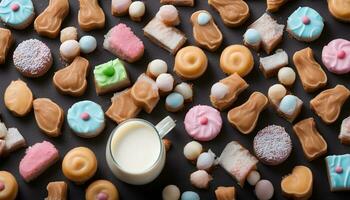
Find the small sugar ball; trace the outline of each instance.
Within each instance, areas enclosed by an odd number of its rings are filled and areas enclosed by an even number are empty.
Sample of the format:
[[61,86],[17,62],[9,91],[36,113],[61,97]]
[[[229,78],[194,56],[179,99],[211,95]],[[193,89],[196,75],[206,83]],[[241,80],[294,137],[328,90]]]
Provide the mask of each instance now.
[[163,200],[178,200],[180,197],[180,192],[179,188],[175,185],[169,185],[165,187],[162,192],[162,196]]
[[156,83],[158,87],[161,92],[169,92],[173,90],[174,82],[174,78],[171,74],[165,73],[163,73],[159,75],[156,80]]
[[211,96],[217,98],[215,99],[219,99],[219,100],[224,98],[229,91],[229,88],[224,84],[220,82],[218,82],[214,84],[211,88]]
[[145,13],[146,8],[144,3],[141,1],[136,1],[132,2],[129,8],[129,14],[132,20],[137,21],[141,21],[141,20]]
[[215,154],[211,151],[209,150],[208,152],[204,152],[199,155],[197,159],[197,163],[196,165],[197,169],[202,170],[208,170],[213,166],[215,159]]
[[255,193],[258,199],[261,200],[268,200],[272,198],[274,193],[274,188],[272,184],[269,180],[260,180],[255,186]]
[[193,92],[192,87],[190,84],[183,82],[179,84],[175,87],[174,91],[181,94],[184,97],[185,101],[192,101],[193,96]]
[[286,95],[287,91],[285,87],[283,85],[279,84],[274,84],[276,85],[271,86],[268,91],[268,97],[273,100],[275,101],[279,101]]
[[290,86],[294,84],[296,78],[296,74],[294,70],[292,68],[288,67],[285,67],[281,68],[278,72],[278,78],[279,82],[283,84],[283,85]]
[[60,53],[63,59],[67,61],[71,61],[72,60],[76,57],[79,56],[80,52],[80,47],[79,43],[75,40],[68,40],[64,42],[63,42],[60,47]]
[[164,5],[162,6],[161,6],[157,14],[156,13],[156,17],[162,21],[164,23],[169,26],[175,26],[179,24],[180,22],[179,14],[178,11],[175,6],[171,5]]
[[181,110],[184,106],[184,97],[180,94],[176,92],[174,92],[170,94],[166,97],[165,103],[166,105],[166,110],[168,110],[170,112],[177,112]]
[[212,179],[212,177],[204,170],[199,170],[195,172],[193,172],[190,176],[190,181],[192,185],[200,189],[204,189],[208,188],[209,184],[209,183]]
[[183,193],[182,192],[181,199],[182,200],[200,200],[200,199],[199,195],[195,192],[191,191],[187,191]]
[[97,41],[96,41],[95,37],[91,36],[83,36],[79,41],[80,48],[81,52],[85,53],[83,54],[88,54],[92,52],[96,49],[97,45]]
[[67,27],[63,29],[62,29],[60,33],[60,39],[61,43],[62,43],[68,40],[77,40],[78,38],[78,33],[76,28],[74,27]]
[[281,101],[279,107],[280,111],[286,114],[291,115],[294,113],[296,108],[297,108],[297,104],[298,100],[296,96],[292,95],[286,95]]
[[255,171],[252,171],[248,174],[247,179],[248,183],[253,186],[257,184],[256,183],[260,180],[260,176],[259,172],[254,170]]
[[183,152],[185,156],[188,160],[196,160],[203,150],[203,148],[201,144],[199,142],[195,141],[190,141],[192,142],[187,143],[184,148]]
[[156,59],[152,61],[148,64],[147,73],[148,75],[153,78],[157,78],[160,74],[168,72],[167,71],[167,63],[164,61],[160,59]]
[[260,44],[261,41],[261,37],[259,32],[255,29],[248,29],[245,33],[243,37],[244,37],[244,41],[248,44],[251,45],[255,45]]

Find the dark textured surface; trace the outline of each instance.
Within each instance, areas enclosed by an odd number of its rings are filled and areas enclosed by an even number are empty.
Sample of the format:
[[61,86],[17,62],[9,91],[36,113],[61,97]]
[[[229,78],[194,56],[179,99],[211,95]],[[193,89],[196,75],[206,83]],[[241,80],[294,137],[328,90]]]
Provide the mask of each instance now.
[[[189,176],[196,168],[186,160],[182,153],[183,146],[192,139],[185,133],[183,126],[183,119],[186,112],[191,106],[198,104],[210,104],[209,98],[210,88],[212,84],[225,76],[220,69],[218,64],[221,51],[230,44],[242,44],[242,36],[247,26],[264,13],[266,5],[265,0],[248,0],[251,16],[247,22],[239,28],[231,29],[224,26],[217,12],[210,8],[205,0],[197,0],[194,8],[187,7],[179,8],[182,22],[179,28],[184,31],[189,39],[188,43],[193,45],[192,28],[188,20],[193,12],[200,9],[206,9],[213,15],[224,36],[224,42],[218,51],[214,53],[206,52],[209,59],[209,66],[207,72],[197,80],[193,81],[195,94],[194,102],[186,106],[184,111],[176,114],[167,113],[164,108],[164,100],[160,101],[157,107],[151,115],[141,113],[140,117],[156,123],[168,114],[178,120],[176,129],[167,137],[173,142],[173,146],[167,157],[166,165],[160,176],[153,183],[143,186],[132,186],[121,182],[114,177],[107,166],[105,159],[105,147],[109,134],[116,125],[108,119],[105,131],[95,139],[83,139],[74,135],[65,121],[63,128],[63,135],[58,138],[50,138],[40,132],[36,124],[33,112],[23,118],[16,118],[9,113],[4,106],[3,98],[0,98],[0,107],[3,121],[10,127],[17,127],[26,139],[29,146],[46,139],[53,142],[59,150],[61,155],[60,161],[31,183],[25,183],[18,173],[18,166],[20,159],[24,156],[25,148],[13,153],[8,158],[0,158],[0,169],[12,172],[15,176],[20,186],[18,199],[43,199],[46,195],[46,186],[49,181],[65,180],[69,185],[69,199],[84,199],[84,192],[89,183],[97,179],[107,179],[113,181],[118,188],[122,199],[161,199],[161,191],[167,184],[177,184],[182,191],[193,190],[199,193],[202,199],[214,199],[214,191],[217,186],[236,186],[238,199],[254,199],[253,187],[247,184],[241,189],[230,176],[220,167],[214,170],[212,174],[214,179],[210,184],[209,190],[199,190],[192,187],[189,181]],[[211,148],[215,153],[220,154],[226,144],[233,140],[237,140],[252,152],[253,138],[257,131],[270,124],[283,125],[291,136],[293,143],[293,150],[289,159],[280,165],[271,167],[259,163],[258,168],[263,178],[271,180],[275,188],[275,199],[283,199],[280,187],[281,178],[291,172],[295,165],[305,165],[311,168],[314,176],[314,185],[312,199],[346,199],[350,196],[345,192],[330,193],[324,157],[311,162],[305,158],[300,144],[292,129],[292,125],[278,116],[270,106],[262,114],[255,130],[249,135],[243,135],[229,125],[226,118],[227,112],[222,112],[224,124],[220,135],[212,141],[203,144],[206,149]],[[80,100],[89,99],[98,103],[106,110],[109,106],[111,94],[100,97],[96,96],[91,69],[88,76],[88,90],[81,98],[60,95],[55,89],[52,83],[53,72],[63,67],[63,63],[59,60],[59,39],[54,40],[38,37],[32,26],[23,31],[12,31],[16,41],[15,46],[25,39],[38,38],[47,44],[51,49],[54,56],[54,64],[52,68],[44,77],[37,79],[30,79],[22,77],[13,66],[12,58],[13,48],[10,52],[6,63],[0,67],[0,92],[3,93],[10,81],[19,78],[27,82],[35,97],[47,97],[58,103],[66,112],[71,105]],[[132,27],[133,31],[143,40],[146,48],[145,55],[139,62],[126,65],[133,81],[145,70],[149,61],[156,58],[160,58],[166,60],[171,71],[175,59],[170,54],[154,44],[143,36],[142,28],[155,14],[160,6],[158,0],[146,0],[147,13],[141,23],[132,22],[128,17],[113,17],[110,13],[110,0],[103,0],[99,2],[106,14],[106,29],[85,33],[79,30],[80,36],[90,34],[96,37],[98,42],[98,49],[92,54],[85,57],[90,61],[91,68],[96,65],[116,58],[102,48],[103,36],[109,29],[121,21]],[[295,51],[310,46],[314,51],[316,60],[321,63],[321,48],[331,40],[339,37],[350,40],[350,24],[338,22],[328,12],[326,0],[311,0],[299,1],[295,0],[288,3],[273,15],[280,23],[286,23],[287,17],[299,6],[309,6],[317,10],[325,19],[325,27],[320,38],[309,45],[290,38],[286,32],[280,47],[287,51],[290,58],[290,66],[293,66],[291,58]],[[87,146],[95,152],[98,158],[98,170],[95,176],[84,185],[76,185],[65,178],[61,170],[61,162],[67,151],[78,146]],[[349,115],[350,103],[346,103],[338,120],[333,125],[326,125],[310,110],[309,101],[317,94],[308,94],[303,90],[299,77],[291,91],[301,98],[305,103],[301,114],[296,121],[309,117],[315,117],[318,128],[328,144],[328,154],[342,154],[350,152],[350,147],[342,145],[337,138],[339,133],[341,120]],[[253,91],[260,91],[266,94],[269,86],[278,82],[277,78],[265,79],[258,69],[258,55],[253,51],[256,63],[252,72],[244,78],[251,86],[240,95],[234,106],[239,105],[246,101]],[[64,22],[63,27],[70,26],[77,26],[78,0],[70,0],[70,13]],[[329,80],[326,88],[330,88],[338,84],[343,84],[350,88],[349,75],[337,76],[326,71]],[[40,13],[47,5],[49,1],[34,0],[36,14]]]

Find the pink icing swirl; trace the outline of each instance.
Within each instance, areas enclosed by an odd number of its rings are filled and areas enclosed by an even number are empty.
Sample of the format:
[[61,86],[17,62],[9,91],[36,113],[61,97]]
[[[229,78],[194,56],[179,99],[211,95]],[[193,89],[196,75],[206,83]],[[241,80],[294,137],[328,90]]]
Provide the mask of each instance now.
[[185,128],[188,134],[195,139],[199,141],[208,141],[214,139],[219,133],[221,129],[222,125],[222,119],[219,111],[212,107],[204,105],[197,105],[189,110],[186,115],[185,118],[184,122]]
[[333,40],[327,45],[323,47],[322,55],[322,59],[323,63],[327,68],[330,72],[332,72],[336,74],[345,74],[349,72],[350,72],[350,41],[343,39],[337,39]]

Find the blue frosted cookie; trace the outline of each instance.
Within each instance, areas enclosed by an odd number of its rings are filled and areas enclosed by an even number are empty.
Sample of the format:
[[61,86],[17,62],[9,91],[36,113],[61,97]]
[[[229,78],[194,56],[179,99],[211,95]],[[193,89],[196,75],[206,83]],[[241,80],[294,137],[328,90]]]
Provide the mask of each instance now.
[[34,8],[33,4],[31,0],[2,0],[0,3],[0,19],[7,25],[15,29],[24,29],[27,27],[33,22],[35,14],[34,12]]
[[287,26],[287,30],[292,36],[301,41],[310,42],[315,40],[318,39],[322,32],[324,27],[324,21],[323,19],[317,11],[309,7],[300,7],[295,11],[288,17]]
[[345,154],[343,155],[332,155],[328,156],[325,158],[327,167],[328,175],[329,182],[331,191],[341,191],[350,190],[350,154]]
[[67,120],[70,127],[78,136],[86,138],[90,138],[95,137],[100,134],[103,130],[105,126],[105,120],[104,113],[100,105],[97,104],[91,101],[85,100],[86,101],[81,101],[76,103],[70,108],[69,108],[67,116]]

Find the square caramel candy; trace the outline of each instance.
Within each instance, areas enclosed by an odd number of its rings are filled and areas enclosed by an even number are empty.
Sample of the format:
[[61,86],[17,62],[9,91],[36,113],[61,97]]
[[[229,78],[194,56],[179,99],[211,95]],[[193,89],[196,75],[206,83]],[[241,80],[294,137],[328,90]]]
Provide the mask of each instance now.
[[0,64],[4,64],[9,50],[12,45],[14,41],[11,31],[7,29],[1,28],[0,29]]

